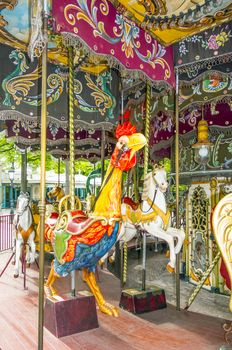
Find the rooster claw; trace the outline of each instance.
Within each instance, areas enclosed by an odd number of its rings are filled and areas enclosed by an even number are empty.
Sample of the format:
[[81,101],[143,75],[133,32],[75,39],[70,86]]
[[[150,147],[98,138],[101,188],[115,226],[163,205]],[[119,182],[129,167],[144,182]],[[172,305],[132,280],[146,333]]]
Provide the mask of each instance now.
[[102,312],[110,316],[118,317],[119,316],[119,312],[118,308],[113,305],[110,304],[105,302],[105,303],[98,305],[101,312]]

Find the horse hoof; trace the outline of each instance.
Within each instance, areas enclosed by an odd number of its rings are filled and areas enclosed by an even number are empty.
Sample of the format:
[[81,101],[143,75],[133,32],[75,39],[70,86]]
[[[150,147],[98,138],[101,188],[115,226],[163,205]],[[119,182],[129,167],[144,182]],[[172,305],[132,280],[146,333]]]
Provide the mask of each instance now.
[[169,273],[174,273],[175,269],[169,264],[167,264],[166,268]]
[[14,273],[14,278],[18,278],[19,277],[19,273]]
[[115,262],[114,259],[115,258],[109,257],[109,263],[112,264]]
[[104,260],[100,259],[98,263],[101,269],[103,269],[104,265]]
[[165,258],[170,258],[170,251],[168,249],[165,255],[167,257]]

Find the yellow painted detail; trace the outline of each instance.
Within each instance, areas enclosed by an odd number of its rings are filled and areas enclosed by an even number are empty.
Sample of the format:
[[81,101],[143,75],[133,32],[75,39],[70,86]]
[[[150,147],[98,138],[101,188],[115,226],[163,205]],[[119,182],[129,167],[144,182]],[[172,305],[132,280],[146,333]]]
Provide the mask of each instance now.
[[146,223],[151,222],[156,220],[158,216],[162,219],[164,226],[165,231],[167,229],[170,217],[170,212],[165,213],[156,205],[151,203],[153,202],[148,198],[147,201],[153,210],[153,212],[149,213],[143,213],[140,206],[137,210],[133,210],[129,205],[126,205],[126,215],[123,216],[123,221],[128,221],[135,225],[135,224],[142,223]]

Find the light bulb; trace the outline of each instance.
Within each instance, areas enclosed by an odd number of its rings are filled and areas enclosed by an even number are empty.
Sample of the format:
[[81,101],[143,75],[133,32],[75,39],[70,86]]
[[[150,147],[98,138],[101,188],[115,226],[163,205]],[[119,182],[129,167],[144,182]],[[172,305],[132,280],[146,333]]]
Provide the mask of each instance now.
[[199,156],[202,158],[204,158],[208,156],[209,152],[209,148],[205,146],[201,146],[199,150]]

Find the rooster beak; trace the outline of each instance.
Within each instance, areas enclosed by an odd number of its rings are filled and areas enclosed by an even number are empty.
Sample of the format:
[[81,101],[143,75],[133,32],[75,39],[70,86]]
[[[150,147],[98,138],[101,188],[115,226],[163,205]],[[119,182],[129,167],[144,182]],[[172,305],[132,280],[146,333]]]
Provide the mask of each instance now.
[[129,141],[127,145],[128,148],[134,151],[133,153],[134,153],[144,147],[147,143],[146,139],[144,135],[140,133],[136,133],[129,136],[128,137]]
[[129,141],[127,145],[127,147],[131,150],[130,154],[130,158],[131,160],[133,156],[136,152],[137,151],[144,147],[147,143],[146,139],[144,135],[140,133],[136,133],[129,136],[128,137]]

